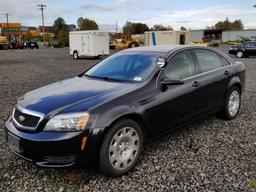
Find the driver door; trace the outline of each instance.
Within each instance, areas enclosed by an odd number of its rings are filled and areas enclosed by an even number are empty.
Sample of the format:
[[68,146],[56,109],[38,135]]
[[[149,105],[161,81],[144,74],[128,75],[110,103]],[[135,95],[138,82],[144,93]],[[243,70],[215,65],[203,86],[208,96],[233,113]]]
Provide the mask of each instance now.
[[[160,79],[158,83],[158,97],[159,101],[158,110],[159,118],[163,126],[161,131],[171,130],[176,128],[176,125],[182,122],[187,121],[197,115],[198,110],[197,107],[199,103],[198,96],[200,93],[200,85],[199,81],[195,75],[196,75],[198,71],[195,62],[195,60],[190,50],[186,50],[176,54],[169,60],[165,69],[162,73]],[[163,89],[161,82],[164,77],[176,77],[181,78],[184,82],[184,84],[176,85],[171,85],[167,86]]]

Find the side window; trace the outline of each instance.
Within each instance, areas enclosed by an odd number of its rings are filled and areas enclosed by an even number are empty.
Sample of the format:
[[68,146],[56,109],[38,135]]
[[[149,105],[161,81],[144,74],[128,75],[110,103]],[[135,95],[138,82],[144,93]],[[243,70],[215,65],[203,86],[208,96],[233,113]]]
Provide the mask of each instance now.
[[250,44],[249,43],[245,43],[244,46],[246,47],[250,47]]
[[165,69],[165,72],[166,76],[177,76],[183,79],[194,75],[195,73],[195,66],[194,64],[192,55],[190,51],[184,51],[175,55],[168,63]]
[[212,70],[217,69],[222,67],[222,62],[217,54],[211,51],[205,50],[195,50],[195,53],[197,57],[199,62],[199,66],[201,70],[201,72],[206,72]]
[[253,42],[248,42],[243,45],[246,47],[252,47],[256,44]]

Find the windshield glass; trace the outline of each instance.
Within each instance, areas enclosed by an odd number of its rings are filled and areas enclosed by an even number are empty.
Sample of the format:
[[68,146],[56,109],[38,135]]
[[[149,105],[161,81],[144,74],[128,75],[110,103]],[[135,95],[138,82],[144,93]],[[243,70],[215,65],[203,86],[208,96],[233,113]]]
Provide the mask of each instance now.
[[84,74],[89,77],[109,79],[109,80],[130,81],[142,81],[148,78],[154,70],[156,67],[156,61],[159,56],[162,56],[158,53],[137,53],[130,52],[126,53],[118,53],[113,55],[102,61],[90,69]]

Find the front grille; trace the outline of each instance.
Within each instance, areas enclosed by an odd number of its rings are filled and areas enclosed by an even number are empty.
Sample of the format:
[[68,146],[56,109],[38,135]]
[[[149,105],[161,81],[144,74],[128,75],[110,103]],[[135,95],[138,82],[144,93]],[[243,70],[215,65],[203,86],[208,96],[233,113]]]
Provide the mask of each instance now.
[[17,109],[15,109],[14,113],[13,117],[14,116],[16,122],[20,125],[26,127],[32,127],[30,128],[36,127],[40,119],[40,117],[35,116],[23,113]]

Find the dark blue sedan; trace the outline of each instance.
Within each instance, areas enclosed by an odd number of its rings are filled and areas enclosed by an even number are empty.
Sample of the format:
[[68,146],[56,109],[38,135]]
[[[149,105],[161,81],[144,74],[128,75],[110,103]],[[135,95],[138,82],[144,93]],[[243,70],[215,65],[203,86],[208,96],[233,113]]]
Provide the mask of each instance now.
[[26,160],[35,162],[38,166],[53,167],[61,167],[82,164],[91,166],[98,165],[106,175],[117,176],[125,174],[134,167],[141,153],[143,144],[148,140],[160,135],[176,130],[209,114],[218,114],[223,118],[230,120],[235,118],[239,112],[245,81],[245,66],[241,63],[235,62],[229,57],[216,49],[190,46],[156,46],[154,47],[134,48],[119,52],[105,59],[86,71],[73,78],[62,81],[37,89],[26,94],[19,99],[10,117],[6,123],[6,134],[9,147],[15,153]]

